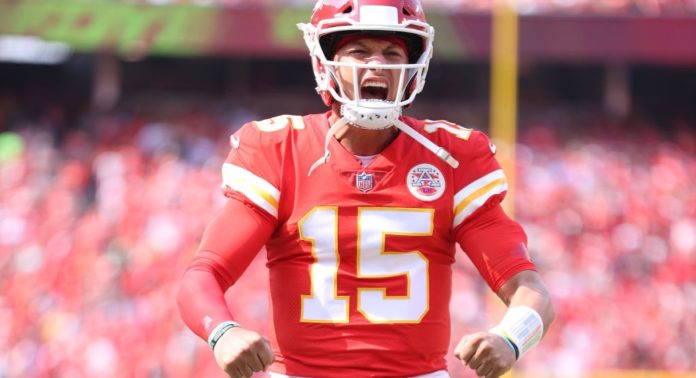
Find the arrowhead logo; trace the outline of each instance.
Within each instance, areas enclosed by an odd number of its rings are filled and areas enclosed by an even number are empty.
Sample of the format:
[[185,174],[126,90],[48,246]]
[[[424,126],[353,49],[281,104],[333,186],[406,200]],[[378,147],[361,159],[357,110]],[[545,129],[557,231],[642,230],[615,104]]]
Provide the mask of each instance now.
[[414,197],[423,201],[434,201],[438,199],[444,194],[446,183],[442,173],[436,166],[429,164],[420,164],[413,167],[409,172],[407,179],[407,185],[410,192]]

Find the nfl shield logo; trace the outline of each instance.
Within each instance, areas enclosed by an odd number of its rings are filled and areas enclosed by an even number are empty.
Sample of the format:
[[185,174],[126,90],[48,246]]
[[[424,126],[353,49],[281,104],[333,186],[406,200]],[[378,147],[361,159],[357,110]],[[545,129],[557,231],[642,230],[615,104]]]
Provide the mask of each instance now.
[[361,173],[356,175],[356,188],[362,192],[366,192],[370,191],[373,187],[373,176],[374,175],[363,172]]

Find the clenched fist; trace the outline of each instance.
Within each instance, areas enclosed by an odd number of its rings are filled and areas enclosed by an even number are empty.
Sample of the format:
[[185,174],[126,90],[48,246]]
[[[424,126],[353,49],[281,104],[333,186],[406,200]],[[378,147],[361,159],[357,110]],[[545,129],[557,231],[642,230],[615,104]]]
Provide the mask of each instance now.
[[215,345],[214,350],[214,356],[217,363],[231,378],[239,378],[250,377],[256,372],[264,371],[270,366],[274,359],[274,355],[269,343],[266,339],[259,334],[253,331],[239,327],[235,327],[228,330],[222,335]]
[[501,336],[487,332],[480,332],[464,336],[455,348],[454,353],[463,363],[473,369],[479,377],[492,378],[497,378],[510,370],[516,360],[515,353],[511,347],[505,342]]

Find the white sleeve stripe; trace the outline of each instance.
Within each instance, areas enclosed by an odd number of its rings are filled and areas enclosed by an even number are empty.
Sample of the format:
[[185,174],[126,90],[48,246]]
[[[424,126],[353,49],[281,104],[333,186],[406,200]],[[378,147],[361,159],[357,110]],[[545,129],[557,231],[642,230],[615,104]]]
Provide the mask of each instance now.
[[243,186],[234,183],[231,185],[227,184],[230,188],[243,194],[251,201],[255,204],[263,209],[270,214],[275,218],[279,217],[278,216],[278,209],[272,205],[262,197],[252,190],[247,187]]
[[460,224],[470,215],[484,204],[485,204],[488,199],[495,195],[500,194],[504,192],[508,189],[507,183],[502,183],[492,188],[488,191],[477,198],[467,205],[460,213],[456,214],[454,220],[453,224],[453,228],[457,227]]
[[267,181],[262,178],[243,168],[230,163],[223,163],[223,180],[233,177],[237,177],[242,180],[247,181],[269,194],[277,201],[280,199],[280,191]]
[[479,190],[489,184],[497,180],[501,179],[505,179],[505,175],[502,169],[498,169],[498,170],[491,172],[484,176],[474,181],[462,189],[455,195],[454,200],[453,208],[455,209],[461,202],[467,198],[473,193]]
[[277,218],[280,194],[279,190],[265,180],[257,176],[245,169],[229,163],[224,163],[222,169],[223,185],[227,186],[234,190],[244,194],[247,198],[270,214]]

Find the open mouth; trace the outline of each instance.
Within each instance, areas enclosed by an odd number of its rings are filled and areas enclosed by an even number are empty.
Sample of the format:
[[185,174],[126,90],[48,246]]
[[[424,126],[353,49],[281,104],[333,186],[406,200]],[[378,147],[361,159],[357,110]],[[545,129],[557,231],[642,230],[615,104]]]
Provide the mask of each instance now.
[[387,100],[388,94],[388,87],[386,83],[380,82],[368,82],[363,84],[361,88],[360,98],[370,100]]

